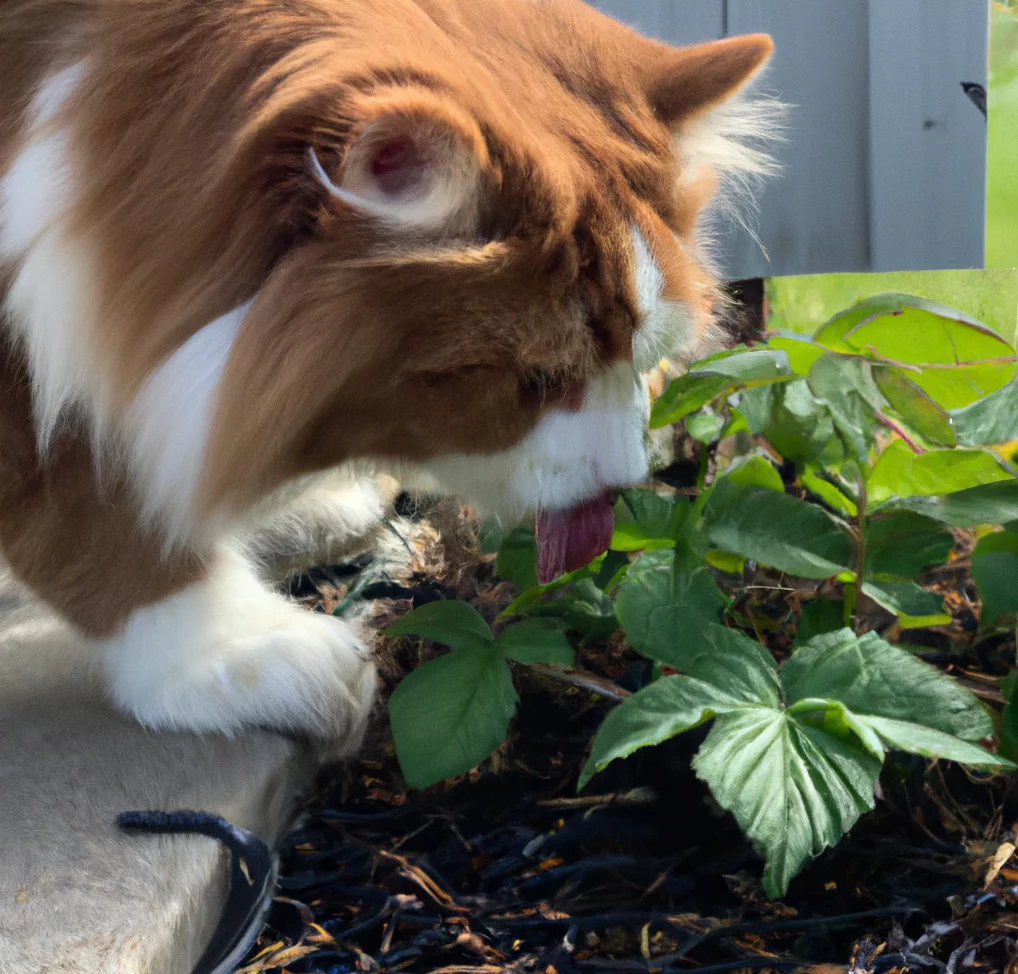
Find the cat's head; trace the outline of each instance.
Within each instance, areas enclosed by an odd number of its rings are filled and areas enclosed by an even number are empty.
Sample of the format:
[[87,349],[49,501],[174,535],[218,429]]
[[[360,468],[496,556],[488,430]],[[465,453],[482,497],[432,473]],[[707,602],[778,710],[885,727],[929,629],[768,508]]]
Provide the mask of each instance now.
[[[739,95],[772,52],[769,37],[753,34],[679,49],[648,40],[576,0],[429,0],[359,4],[330,1],[308,5],[329,15],[311,25],[281,24],[260,43],[279,46],[273,64],[250,79],[227,120],[233,132],[204,163],[229,200],[231,213],[195,214],[191,232],[204,220],[232,220],[230,234],[262,240],[270,257],[244,258],[248,267],[266,264],[219,379],[198,503],[209,507],[254,497],[289,477],[364,457],[419,473],[484,510],[513,517],[539,508],[554,515],[575,561],[580,533],[604,535],[609,490],[645,478],[647,397],[639,376],[665,356],[689,360],[710,335],[717,296],[716,276],[704,247],[702,217],[713,198],[770,167],[752,140],[766,136],[770,117]],[[236,24],[237,44],[254,43],[244,22]],[[140,249],[123,242],[120,266]],[[178,206],[190,205],[182,183]]]
[[[665,356],[691,357],[710,333],[717,284],[698,236],[700,218],[727,166],[744,173],[766,163],[732,136],[756,134],[752,103],[733,110],[731,100],[769,57],[771,41],[760,34],[675,50],[646,40],[579,4],[519,2],[488,4],[473,1],[441,29],[449,43],[367,73],[360,83],[338,85],[306,112],[317,123],[306,135],[294,183],[305,196],[309,235],[276,269],[251,311],[227,381],[219,429],[228,432],[237,463],[253,452],[272,418],[292,414],[292,388],[302,389],[300,443],[288,429],[290,459],[310,467],[364,455],[407,462],[482,510],[513,516],[529,510],[565,511],[566,563],[587,555],[611,524],[606,491],[645,478],[647,397],[639,376]],[[264,348],[282,334],[301,347],[267,360]],[[261,407],[252,417],[249,391],[264,390]]]

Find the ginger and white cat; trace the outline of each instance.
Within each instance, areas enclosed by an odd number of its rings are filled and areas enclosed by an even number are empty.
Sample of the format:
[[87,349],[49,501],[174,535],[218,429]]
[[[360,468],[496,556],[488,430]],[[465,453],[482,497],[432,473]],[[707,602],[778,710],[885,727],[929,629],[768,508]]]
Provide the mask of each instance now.
[[689,358],[710,334],[719,292],[704,246],[703,214],[737,184],[767,172],[768,107],[740,94],[771,53],[770,38],[757,34],[678,49],[650,40],[573,0],[7,0],[0,8],[0,329],[0,550],[23,581],[92,639],[116,703],[153,727],[226,731],[261,723],[329,739],[340,754],[358,743],[374,691],[373,663],[355,629],[341,620],[301,611],[265,585],[250,549],[264,517],[275,535],[315,538],[328,527],[357,536],[384,513],[370,474],[380,471],[459,495],[482,510],[511,517],[538,511],[542,572],[550,574],[596,553],[610,530],[610,490],[645,478],[647,396],[639,374],[665,354]]

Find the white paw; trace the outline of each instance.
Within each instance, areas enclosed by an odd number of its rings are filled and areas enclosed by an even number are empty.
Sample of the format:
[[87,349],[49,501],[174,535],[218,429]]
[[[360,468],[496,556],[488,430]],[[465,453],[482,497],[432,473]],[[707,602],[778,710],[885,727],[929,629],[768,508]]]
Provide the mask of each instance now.
[[244,727],[265,726],[303,733],[328,742],[332,756],[348,755],[360,745],[375,693],[375,667],[353,627],[341,620],[300,609],[261,585],[249,563],[235,550],[225,549],[216,556],[206,580],[158,604],[136,611],[120,635],[99,645],[114,702],[146,725],[163,730],[234,732]]

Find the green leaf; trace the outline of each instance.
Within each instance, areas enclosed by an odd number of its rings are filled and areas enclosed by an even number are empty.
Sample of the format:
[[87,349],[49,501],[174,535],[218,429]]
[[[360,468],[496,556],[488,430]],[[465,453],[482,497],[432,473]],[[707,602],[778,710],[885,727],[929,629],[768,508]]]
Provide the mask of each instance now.
[[724,417],[714,412],[707,407],[686,417],[685,424],[687,432],[693,439],[706,444],[714,443],[719,437],[725,425]]
[[865,576],[888,575],[913,578],[927,567],[944,563],[954,545],[954,536],[935,520],[913,512],[899,511],[868,519],[865,529],[866,554],[865,561]]
[[611,710],[598,729],[591,746],[591,752],[579,778],[578,790],[582,789],[596,773],[602,770],[614,760],[628,756],[640,748],[657,744],[707,721],[717,714],[744,707],[745,703],[715,686],[690,677],[677,675],[663,677],[624,700]]
[[873,379],[870,363],[857,359],[828,353],[818,359],[810,370],[808,381],[810,390],[816,398],[827,406],[836,430],[857,458],[864,460],[868,457],[878,423],[874,413],[888,405]]
[[685,375],[673,381],[653,405],[650,420],[650,428],[658,428],[678,421],[693,412],[702,408],[715,399],[739,389],[784,380],[792,375],[785,352],[777,349],[762,348],[750,350],[734,350],[716,355],[696,365]]
[[604,591],[600,589],[592,578],[587,577],[576,581],[561,598],[536,605],[531,610],[534,615],[559,618],[565,626],[579,633],[582,639],[592,639],[607,638],[619,628],[615,615],[615,603]]
[[950,624],[952,616],[943,609],[942,600],[934,594],[924,589],[914,582],[905,580],[871,580],[864,582],[862,589],[874,602],[891,612],[895,613],[902,628],[924,628],[929,626]]
[[934,497],[892,498],[883,508],[904,509],[916,511],[952,527],[969,528],[984,524],[1003,524],[1018,520],[1018,481],[1012,479],[988,484]]
[[842,353],[857,354],[917,368],[909,372],[910,378],[941,406],[950,409],[964,406],[1001,388],[1015,376],[1014,350],[1003,338],[985,325],[956,310],[908,295],[886,294],[873,297],[836,316],[818,330],[812,339],[815,343]]
[[736,458],[723,475],[731,482],[747,486],[758,486],[780,493],[784,493],[784,485],[780,475],[771,461],[759,452]]
[[903,650],[888,644],[873,632],[858,637],[849,628],[816,637],[797,651],[778,671],[786,703],[821,697],[838,700],[859,717],[875,716],[908,721],[969,741],[977,741],[992,735],[992,720],[976,698],[950,677]]
[[971,572],[982,603],[980,622],[985,626],[996,624],[1004,617],[1013,617],[1018,611],[1018,534],[1007,530],[988,534],[980,539],[971,555]]
[[852,567],[855,555],[854,540],[822,509],[793,497],[757,487],[746,487],[724,478],[715,485],[705,508],[706,529],[712,543],[723,550],[749,558],[774,568],[807,578],[827,578]]
[[864,812],[874,806],[873,790],[882,763],[851,739],[844,739],[802,722],[788,712],[762,708],[744,709],[719,715],[694,761],[697,776],[708,784],[718,804],[732,812],[743,831],[767,861],[762,884],[768,896],[779,897],[785,893],[791,879],[811,857],[836,844]]
[[682,559],[676,559],[674,550],[659,550],[639,556],[619,586],[615,606],[616,615],[632,647],[638,652],[658,662],[680,669],[701,652],[710,628],[717,625],[718,614],[726,602],[704,563],[690,569]]
[[664,677],[628,698],[610,712],[595,736],[590,757],[580,777],[580,789],[595,774],[616,758],[623,757],[642,747],[658,743],[701,723],[717,714],[748,706],[779,707],[778,685],[773,658],[765,648],[737,631],[714,625],[705,631],[703,646],[689,655],[684,675]]
[[1005,677],[1001,678],[999,682],[1000,689],[1006,703],[1018,703],[1018,669],[1011,669]]
[[737,697],[745,702],[772,707],[779,706],[779,687],[774,659],[765,647],[737,630],[714,624],[707,632],[705,640],[699,652],[692,654],[683,668],[684,674],[704,681]]
[[581,580],[588,579],[598,574],[606,556],[602,554],[588,565],[562,575],[543,585],[536,585],[526,589],[509,605],[499,613],[498,619],[502,620],[513,616],[531,613],[543,605],[544,596],[552,592],[560,590]]
[[509,531],[502,539],[495,564],[497,574],[502,578],[515,584],[519,589],[524,590],[537,585],[537,551],[535,535],[531,528],[524,526],[518,526]]
[[392,623],[385,631],[387,635],[414,635],[458,649],[465,649],[484,646],[494,641],[489,627],[480,614],[468,602],[451,600],[426,603]]
[[1000,460],[988,451],[973,449],[937,450],[916,455],[902,440],[894,440],[882,453],[873,467],[867,482],[868,500],[873,506],[889,499],[947,494],[980,485],[1013,479]]
[[715,549],[706,551],[705,558],[708,564],[720,571],[734,575],[742,575],[746,559],[739,556]]
[[986,397],[960,409],[954,410],[951,415],[956,429],[959,442],[968,446],[1000,444],[1018,439],[1018,381],[1012,380],[1008,385]]
[[721,353],[694,365],[688,373],[692,375],[711,374],[724,375],[742,382],[765,381],[779,379],[792,375],[787,354],[782,350],[764,347],[752,349],[739,349]]
[[810,464],[803,468],[798,479],[804,488],[819,498],[832,509],[852,518],[858,517],[858,508],[855,502],[835,486],[818,475],[816,466]]
[[805,378],[798,378],[784,385],[750,389],[740,393],[738,407],[745,417],[752,432],[763,435],[783,458],[799,463],[819,458],[831,450],[836,441],[833,422],[827,407],[812,394]]
[[659,398],[653,403],[650,419],[650,428],[656,429],[679,421],[709,403],[731,387],[731,380],[727,376],[708,373],[692,374],[688,373],[671,382]]
[[673,521],[676,515],[674,500],[663,497],[649,489],[630,489],[622,491],[615,508],[615,524],[610,548],[616,551],[636,551],[658,547],[670,546],[674,543],[672,535]]
[[978,768],[997,770],[1015,768],[1011,762],[972,743],[916,723],[888,718],[868,717],[865,722],[891,747],[930,758],[951,760]]
[[1000,687],[1005,699],[1005,703],[1000,720],[999,749],[1002,755],[1012,761],[1018,760],[1018,701],[1016,691],[1018,687],[1018,670],[1013,669],[1000,682]]
[[799,648],[809,642],[814,636],[840,630],[844,625],[844,605],[842,600],[813,599],[803,604],[794,641],[795,648]]
[[592,579],[582,579],[575,583],[572,590],[564,601],[566,608],[563,618],[568,627],[574,630],[585,640],[607,638],[619,628],[613,599],[596,585]]
[[554,624],[535,619],[521,621],[505,628],[496,639],[495,646],[507,657],[521,663],[543,663],[570,666],[575,662],[575,655],[563,632]]
[[873,373],[876,384],[894,412],[908,428],[915,432],[927,443],[943,447],[953,447],[958,444],[951,415],[899,369],[893,368],[876,368]]
[[464,773],[477,765],[504,740],[518,701],[508,666],[499,649],[490,645],[471,649],[458,649],[425,664],[412,672],[398,685],[389,701],[389,715],[399,761],[408,785],[415,788],[425,788],[439,781]]
[[787,356],[790,368],[798,377],[807,375],[814,362],[823,354],[825,350],[808,339],[792,334],[779,334],[771,337],[767,342],[767,346],[774,349],[784,351]]

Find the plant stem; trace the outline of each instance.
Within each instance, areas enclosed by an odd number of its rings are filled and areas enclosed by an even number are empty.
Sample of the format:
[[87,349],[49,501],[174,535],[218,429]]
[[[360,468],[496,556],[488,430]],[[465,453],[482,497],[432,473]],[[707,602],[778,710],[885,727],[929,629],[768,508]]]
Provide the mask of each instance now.
[[855,582],[846,582],[843,586],[843,625],[847,628],[853,628],[853,618],[857,601],[857,590]]
[[857,482],[858,487],[857,514],[858,532],[856,577],[854,585],[854,593],[851,617],[853,630],[857,632],[858,620],[855,616],[855,609],[858,603],[858,598],[862,591],[865,573],[867,512],[867,496],[865,472],[860,470]]
[[710,451],[710,447],[706,444],[701,444],[697,477],[696,482],[696,486],[702,491],[705,489],[707,476],[709,471]]
[[572,669],[559,669],[540,663],[527,663],[526,666],[534,672],[550,678],[597,694],[616,703],[620,702],[630,696],[630,692],[606,679],[585,671]]

